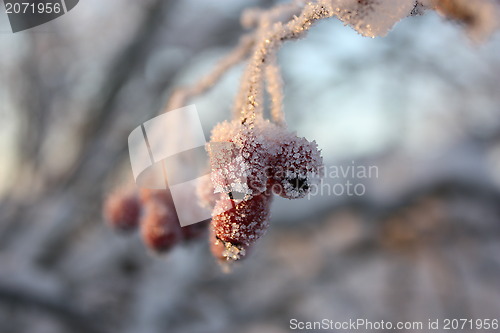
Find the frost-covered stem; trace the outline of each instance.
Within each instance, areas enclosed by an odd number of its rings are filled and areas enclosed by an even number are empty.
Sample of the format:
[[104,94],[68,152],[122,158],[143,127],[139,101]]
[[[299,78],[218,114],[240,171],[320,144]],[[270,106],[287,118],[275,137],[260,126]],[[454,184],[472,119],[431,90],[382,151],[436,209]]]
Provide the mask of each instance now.
[[243,77],[241,89],[245,92],[243,96],[245,102],[239,112],[241,122],[252,126],[254,120],[257,115],[262,114],[262,93],[261,84],[262,86],[264,68],[267,64],[268,59],[270,55],[274,54],[283,41],[287,40],[296,39],[302,36],[316,21],[333,16],[335,13],[331,5],[326,3],[308,3],[304,8],[299,16],[284,24],[280,22],[275,23],[268,31],[263,31],[256,42],[254,51]]
[[[256,8],[249,9],[244,12],[241,19],[243,26],[247,28],[253,28],[257,27],[256,35],[257,39],[261,39],[260,36],[269,31],[273,23],[280,22],[289,22],[295,15],[300,13],[304,5],[302,2],[296,2],[284,4],[280,4],[267,10]],[[239,116],[241,111],[247,103],[247,92],[250,87],[250,75],[253,73],[247,69],[243,74],[241,80],[241,85],[238,94],[235,99],[234,112],[235,119]],[[263,98],[262,93],[258,94],[259,98],[252,102],[255,106],[262,107]],[[260,92],[262,91],[263,81],[261,77],[253,86]],[[256,110],[257,114],[260,110]]]
[[266,85],[267,91],[269,95],[271,104],[270,112],[272,120],[281,126],[286,126],[285,115],[283,109],[283,85],[282,78],[279,67],[276,54],[272,54],[274,55],[268,57],[268,63],[265,69],[265,75]]
[[[268,58],[264,67],[264,79],[266,87],[266,90],[270,98],[270,115],[274,122],[281,126],[286,126],[285,115],[283,109],[283,85],[282,78],[278,62],[277,55],[278,49],[270,50]],[[269,10],[260,17],[258,24],[261,31],[269,30],[275,22],[288,22],[297,14],[299,14],[305,3],[295,2],[292,3],[279,5]]]
[[241,37],[238,45],[216,65],[212,72],[207,75],[197,82],[192,86],[182,87],[174,91],[168,102],[166,109],[167,111],[179,108],[185,106],[189,99],[202,94],[214,86],[229,69],[243,60],[251,51],[255,40],[255,34],[248,34]]

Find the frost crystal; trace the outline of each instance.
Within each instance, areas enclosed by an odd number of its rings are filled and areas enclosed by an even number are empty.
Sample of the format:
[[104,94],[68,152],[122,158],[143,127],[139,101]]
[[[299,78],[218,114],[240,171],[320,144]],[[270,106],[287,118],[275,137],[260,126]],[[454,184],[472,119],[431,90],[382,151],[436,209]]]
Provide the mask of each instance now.
[[270,193],[264,193],[254,196],[250,199],[236,202],[226,197],[218,200],[214,209],[214,215],[212,221],[212,225],[216,238],[230,244],[250,246],[259,238],[264,235],[269,225],[268,221],[272,196]]
[[278,143],[270,139],[284,130],[262,117],[256,117],[252,128],[236,120],[229,122],[224,122],[215,127],[212,132],[211,142],[206,146],[209,153],[212,172],[211,175],[214,186],[215,192],[222,193],[236,192],[253,195],[266,191],[268,181],[267,170],[279,148]]
[[272,180],[272,189],[274,193],[288,199],[303,198],[310,190],[311,186],[317,182],[322,175],[323,169],[323,159],[315,141],[309,142],[304,138],[298,137],[292,133],[286,136],[281,138],[279,150],[276,157],[276,164],[273,169]]

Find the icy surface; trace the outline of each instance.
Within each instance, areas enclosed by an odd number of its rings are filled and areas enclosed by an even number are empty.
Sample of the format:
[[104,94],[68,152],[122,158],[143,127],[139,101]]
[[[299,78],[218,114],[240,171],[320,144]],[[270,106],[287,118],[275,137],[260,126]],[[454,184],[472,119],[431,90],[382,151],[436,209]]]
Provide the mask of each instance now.
[[207,146],[210,156],[212,175],[212,180],[216,193],[228,193],[233,191],[252,195],[262,193],[267,188],[267,169],[271,166],[278,151],[280,142],[276,140],[284,130],[268,121],[257,117],[252,127],[246,125],[237,120],[230,122],[224,122],[215,127],[212,133],[211,141]]

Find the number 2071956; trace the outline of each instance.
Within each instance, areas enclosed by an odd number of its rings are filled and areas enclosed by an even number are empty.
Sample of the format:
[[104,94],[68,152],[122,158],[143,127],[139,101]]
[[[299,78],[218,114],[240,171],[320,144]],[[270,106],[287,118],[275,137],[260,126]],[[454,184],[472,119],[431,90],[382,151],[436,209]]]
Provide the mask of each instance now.
[[34,3],[24,2],[26,3],[5,3],[6,9],[6,13],[9,14],[50,14],[54,13],[57,14],[62,11],[61,4],[59,3],[44,2]]

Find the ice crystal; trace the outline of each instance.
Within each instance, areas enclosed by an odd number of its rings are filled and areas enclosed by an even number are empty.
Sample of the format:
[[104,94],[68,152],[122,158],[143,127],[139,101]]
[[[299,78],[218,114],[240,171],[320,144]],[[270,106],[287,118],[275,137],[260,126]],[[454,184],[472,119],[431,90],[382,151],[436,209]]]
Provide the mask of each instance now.
[[265,192],[249,199],[236,202],[228,197],[219,199],[216,204],[212,221],[212,226],[216,236],[219,240],[236,245],[242,244],[246,246],[252,245],[257,239],[264,235],[269,225],[268,221],[272,196],[270,193]]
[[210,157],[212,171],[211,175],[213,184],[216,192],[221,193],[238,192],[251,195],[259,194],[266,190],[268,178],[267,171],[279,149],[279,142],[272,139],[283,131],[280,127],[258,116],[251,127],[237,120],[230,122],[224,122],[213,128],[211,140],[207,147]]

